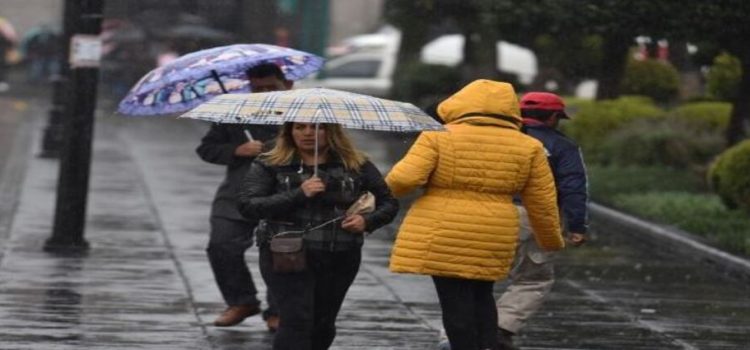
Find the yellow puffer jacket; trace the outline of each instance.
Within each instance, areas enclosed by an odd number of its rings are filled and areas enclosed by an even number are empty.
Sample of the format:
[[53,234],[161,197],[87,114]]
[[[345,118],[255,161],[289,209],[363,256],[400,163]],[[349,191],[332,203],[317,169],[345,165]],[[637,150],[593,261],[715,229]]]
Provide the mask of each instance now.
[[541,143],[519,131],[521,120],[517,97],[510,84],[478,79],[438,105],[438,113],[446,123],[447,132],[423,132],[406,155],[388,174],[386,181],[395,196],[403,196],[418,187],[425,187],[425,193],[415,201],[402,223],[391,256],[390,271],[469,279],[492,281],[505,277],[513,260],[519,229],[519,217],[512,200],[513,194],[520,194],[527,211],[538,243],[544,250],[557,250],[563,248],[564,242],[561,235],[554,180]]

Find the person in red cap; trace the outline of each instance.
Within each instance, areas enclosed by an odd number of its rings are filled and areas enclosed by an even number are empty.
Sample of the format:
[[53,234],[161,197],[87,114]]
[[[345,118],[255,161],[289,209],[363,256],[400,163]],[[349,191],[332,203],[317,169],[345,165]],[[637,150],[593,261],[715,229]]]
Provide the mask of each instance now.
[[[573,141],[557,130],[560,120],[569,118],[565,111],[565,104],[558,95],[546,92],[529,92],[521,98],[520,105],[523,122],[522,130],[527,134],[541,141],[546,151],[553,174],[557,191],[558,205],[562,212],[561,216],[568,242],[574,246],[579,246],[584,243],[588,220],[587,205],[588,200],[586,171],[580,149]],[[501,349],[516,349],[512,343],[512,336],[520,330],[527,319],[540,308],[544,299],[550,292],[554,281],[554,277],[552,260],[554,253],[542,251],[533,238],[525,208],[518,206],[521,217],[521,230],[513,267],[509,276],[511,283],[503,295],[497,300],[498,322],[501,343]]]

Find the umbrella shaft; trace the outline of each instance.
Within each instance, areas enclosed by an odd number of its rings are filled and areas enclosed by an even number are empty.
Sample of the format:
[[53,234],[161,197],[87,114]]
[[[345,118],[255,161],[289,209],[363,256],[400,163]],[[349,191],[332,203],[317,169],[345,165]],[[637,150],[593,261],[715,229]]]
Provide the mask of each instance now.
[[319,149],[318,151],[319,143],[319,123],[315,123],[315,134],[314,155],[314,176],[317,177],[318,173],[318,163]]

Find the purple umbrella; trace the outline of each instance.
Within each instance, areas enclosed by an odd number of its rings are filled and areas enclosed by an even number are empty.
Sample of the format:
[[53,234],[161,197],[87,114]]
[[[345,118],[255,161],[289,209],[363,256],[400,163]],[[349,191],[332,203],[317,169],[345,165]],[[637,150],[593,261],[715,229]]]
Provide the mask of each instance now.
[[237,44],[203,50],[184,55],[165,65],[157,68],[148,73],[134,86],[120,103],[116,112],[127,115],[158,115],[185,112],[219,94],[238,92],[248,92],[251,88],[245,74],[246,69],[261,63],[275,63],[281,68],[288,80],[300,79],[320,69],[325,61],[321,57],[308,53],[288,48],[265,44]]

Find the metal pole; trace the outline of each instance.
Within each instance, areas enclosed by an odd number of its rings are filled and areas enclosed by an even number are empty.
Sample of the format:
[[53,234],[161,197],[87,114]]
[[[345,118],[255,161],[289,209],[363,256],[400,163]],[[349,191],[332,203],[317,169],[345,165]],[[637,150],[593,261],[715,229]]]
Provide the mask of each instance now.
[[59,72],[51,78],[52,88],[52,106],[49,112],[47,125],[44,129],[41,151],[38,156],[44,158],[59,158],[63,135],[63,121],[69,118],[70,111],[69,102],[66,95],[68,91],[67,87],[69,83],[70,67],[67,59],[69,55],[69,44],[71,36],[77,29],[78,6],[73,6],[70,1],[64,1],[63,18],[63,26],[61,51],[58,58],[59,64]]
[[[64,121],[64,134],[57,191],[56,208],[52,235],[45,243],[44,250],[49,251],[85,251],[89,248],[84,236],[87,197],[91,160],[91,151],[94,121],[94,112],[96,105],[96,94],[99,75],[97,66],[71,66],[71,75],[70,86],[71,116]],[[75,34],[99,35],[101,28],[103,0],[66,0],[66,6],[74,7],[69,14],[74,15],[77,23]]]

